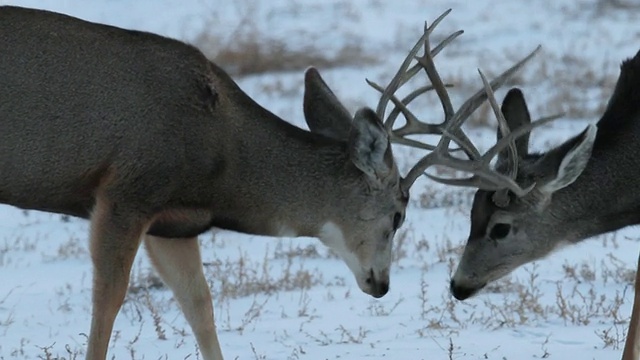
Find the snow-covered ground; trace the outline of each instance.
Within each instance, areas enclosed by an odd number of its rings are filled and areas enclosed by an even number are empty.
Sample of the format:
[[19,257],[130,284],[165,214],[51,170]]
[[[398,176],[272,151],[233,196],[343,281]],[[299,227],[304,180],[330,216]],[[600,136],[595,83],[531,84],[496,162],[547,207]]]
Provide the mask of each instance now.
[[[215,230],[201,237],[204,266],[212,288],[221,345],[226,359],[619,359],[630,314],[639,235],[635,227],[591,239],[522,268],[472,299],[458,303],[448,292],[448,283],[469,230],[470,190],[447,188],[421,178],[415,185],[404,228],[397,236],[390,294],[377,301],[361,293],[345,265],[313,239],[275,239]],[[377,93],[364,82],[365,77],[386,84],[422,30],[423,24],[449,8],[453,9],[434,36],[441,37],[461,28],[466,32],[435,60],[443,77],[461,86],[452,90],[456,104],[481,85],[477,67],[493,76],[541,43],[543,50],[512,83],[523,88],[535,117],[566,110],[568,117],[534,133],[532,146],[541,150],[561,141],[595,121],[611,90],[621,61],[640,50],[640,9],[634,1],[580,0],[485,1],[445,0],[275,0],[271,1],[137,0],[13,0],[0,3],[51,9],[94,21],[151,31],[192,42],[202,30],[231,42],[231,35],[249,26],[255,34],[286,43],[291,50],[311,46],[333,54],[354,43],[376,59],[376,63],[352,63],[319,71],[351,111],[362,105],[376,106]],[[90,319],[91,265],[87,247],[88,222],[2,206],[0,210],[0,359],[83,359]],[[133,269],[131,290],[116,322],[108,357],[118,359],[197,359],[196,342],[169,291],[160,285],[142,250]],[[240,86],[265,107],[293,123],[305,127],[302,115],[303,70],[285,71],[237,77]],[[485,149],[494,140],[493,127],[469,126],[470,135]],[[426,119],[440,120],[440,109],[435,96],[422,102],[417,112]],[[420,153],[398,147],[396,154],[402,169],[407,169]]]

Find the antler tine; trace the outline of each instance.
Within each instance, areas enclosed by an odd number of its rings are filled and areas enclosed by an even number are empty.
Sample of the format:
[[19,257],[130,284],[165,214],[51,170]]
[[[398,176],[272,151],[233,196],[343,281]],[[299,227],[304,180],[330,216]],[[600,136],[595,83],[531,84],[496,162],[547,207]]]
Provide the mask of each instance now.
[[[499,130],[503,137],[508,135],[510,131],[506,120],[495,98],[495,95],[487,79],[481,70],[477,69],[482,80],[487,95],[488,101],[498,122]],[[508,143],[508,152],[509,164],[507,172],[508,176],[512,179],[516,179],[518,170],[518,155],[514,140]]]
[[[470,159],[478,159],[479,153],[467,136],[460,129],[462,122],[455,122],[456,114],[445,86],[437,70],[433,59],[435,55],[430,50],[429,36],[426,36],[424,41],[425,52],[423,56],[416,59],[419,65],[424,69],[436,92],[440,100],[444,113],[444,119],[442,123],[438,125],[438,131],[429,133],[436,133],[443,134],[446,132],[456,137],[458,143]],[[440,141],[436,147],[436,151],[444,151],[449,148],[450,141],[455,139],[450,136],[442,136]],[[439,51],[463,32],[459,31],[449,36],[436,47]],[[417,131],[421,129],[408,129],[407,133],[426,133]],[[432,28],[438,24],[434,22]],[[412,124],[407,123],[407,127]]]
[[[482,184],[482,188],[488,188],[487,181],[493,184],[492,188],[507,188],[519,196],[526,194],[531,189],[523,189],[515,183],[514,178],[500,174],[491,169],[489,165],[490,161],[498,152],[503,150],[519,136],[523,135],[534,127],[555,119],[557,116],[546,118],[527,126],[521,127],[505,136],[493,147],[482,156],[471,156],[478,154],[477,150],[470,156],[470,160],[465,160],[452,157],[447,151],[450,143],[460,132],[465,137],[454,140],[460,145],[470,142],[460,128],[466,119],[485,101],[516,72],[540,50],[540,45],[528,55],[490,82],[483,80],[484,86],[464,103],[450,118],[445,120],[442,136],[434,151],[424,157],[412,168],[404,179],[402,185],[405,189],[409,189],[418,177],[424,173],[427,168],[433,165],[443,165],[461,171],[472,173],[473,177],[465,179],[444,179],[428,176],[434,180],[452,185],[465,186],[477,186]],[[429,64],[428,57],[419,59],[426,69],[431,69],[431,76],[436,78],[435,65]],[[469,149],[476,149],[472,144]]]
[[[401,100],[394,95],[393,94],[389,95],[389,99],[394,103],[395,107],[391,112],[385,121],[385,124],[388,123],[393,126],[398,115],[401,113],[405,116],[407,123],[416,123],[423,127],[426,127],[425,131],[436,130],[431,128],[435,124],[428,124],[420,122],[417,118],[407,107],[408,104],[418,96],[434,89],[433,86],[423,86],[411,92],[411,93]],[[368,84],[378,91],[382,93],[386,90],[381,86],[367,79],[365,79]],[[395,130],[388,128],[391,136],[404,134],[405,125],[401,129]],[[448,84],[446,85],[453,86]]]
[[503,137],[494,145],[490,149],[486,151],[482,158],[486,157],[485,162],[487,164],[500,152],[509,146],[509,144],[527,133],[540,126],[548,123],[564,116],[564,112],[540,118],[529,124],[523,125],[512,131],[507,135]]
[[[459,36],[465,32],[462,30],[458,30],[450,35],[439,43],[435,48],[431,50],[432,57],[434,57],[447,45],[452,41]],[[402,78],[398,88],[406,83],[410,79],[423,69],[422,65],[419,62],[407,70],[405,74]],[[391,119],[392,115],[388,116],[388,121],[395,121],[395,118]],[[413,98],[409,101],[403,100],[403,102],[406,106]],[[445,87],[453,87],[453,84],[445,84]],[[428,33],[430,33],[435,25],[433,23]],[[433,86],[429,86],[429,88],[427,91],[433,90]],[[422,38],[418,41],[419,43],[423,42],[424,38]],[[396,112],[395,116],[399,115],[394,108],[394,112]],[[383,89],[382,87],[376,84],[378,88]],[[367,80],[371,85],[375,87],[372,83]],[[415,53],[409,55],[415,56]]]
[[[516,183],[514,178],[497,172],[490,168],[490,162],[498,153],[506,148],[517,139],[536,128],[559,118],[564,114],[556,114],[541,118],[529,124],[523,125],[502,138],[483,155],[479,161],[470,161],[454,158],[450,156],[444,157],[434,157],[431,164],[425,164],[428,166],[437,164],[447,166],[457,170],[468,172],[475,175],[467,178],[453,179],[442,178],[428,174],[425,175],[433,180],[447,185],[462,186],[481,188],[487,190],[498,190],[507,189],[513,192],[517,196],[524,196],[536,185],[533,184],[526,188],[522,188]],[[435,152],[428,155],[436,154]]]
[[[411,119],[407,118],[405,125],[398,129],[394,130],[397,135],[402,137],[407,135],[416,134],[440,134],[446,121],[449,117],[448,110],[453,114],[453,108],[446,89],[448,87],[452,87],[453,85],[444,83],[436,72],[437,81],[432,81],[431,89],[436,91],[436,93],[440,99],[442,105],[445,110],[445,121],[435,126],[432,124],[428,124],[421,121],[415,116]],[[450,35],[434,48],[434,50],[430,50],[429,37],[424,38],[425,55],[422,57],[416,57],[418,64],[414,65],[416,72],[421,69],[425,70],[430,80],[433,75],[429,75],[430,70],[426,69],[421,59],[428,56],[429,58],[428,62],[433,63],[433,58],[448,44],[464,32],[461,30]],[[393,116],[393,111],[389,117]],[[408,102],[403,103],[408,105]]]
[[[429,124],[423,123],[407,109],[407,105],[420,94],[434,89],[434,86],[420,88],[410,94],[401,101],[394,97],[394,93],[420,71],[421,65],[417,64],[409,68],[410,62],[417,58],[416,55],[422,46],[425,45],[425,52],[429,54],[428,38],[435,28],[452,10],[448,9],[439,16],[431,25],[427,27],[426,22],[423,34],[410,51],[399,68],[387,87],[385,88],[367,79],[367,83],[375,89],[383,93],[382,94],[376,109],[376,113],[380,118],[384,118],[388,102],[393,101],[396,107],[384,122],[387,129],[391,132],[394,124],[400,112],[406,117],[406,123],[402,128],[403,133],[439,133],[439,129]],[[451,34],[437,45],[430,53],[434,56],[438,54],[443,48],[464,32],[460,30]],[[445,87],[451,87],[448,83]],[[399,140],[396,136],[395,140]]]
[[[467,120],[470,116],[476,110],[486,101],[488,96],[486,88],[483,87],[467,100],[460,107],[451,120],[450,128],[460,128],[463,122]],[[542,48],[539,44],[533,51],[524,58],[505,71],[489,83],[492,92],[501,87],[514,74],[518,71]],[[449,143],[449,139],[443,138],[441,140],[448,144]]]
[[[425,71],[437,94],[441,102],[443,108],[445,121],[446,123],[454,114],[454,109],[447,91],[442,80],[437,71],[433,60],[433,56],[430,50],[430,43],[428,35],[424,40],[425,52],[423,56],[417,59],[418,61]],[[426,22],[425,27],[426,29]]]
[[[377,89],[383,89],[382,93],[376,109],[376,113],[380,119],[383,119],[386,111],[386,107],[392,96],[399,88],[404,83],[406,83],[407,79],[405,79],[407,75],[406,70],[409,66],[415,55],[419,50],[424,38],[429,35],[426,31],[412,48],[407,56],[386,88],[383,88],[373,82],[366,79],[367,83]],[[389,130],[393,128],[393,123],[387,120],[384,125]]]
[[[509,134],[510,130],[506,120],[495,98],[495,96],[485,76],[479,68],[478,70],[487,94],[488,100],[498,122],[499,130],[503,138]],[[508,157],[507,176],[514,181],[517,178],[519,157],[514,140],[508,143]],[[492,198],[495,204],[500,207],[506,207],[510,203],[509,190],[507,187],[496,191]]]

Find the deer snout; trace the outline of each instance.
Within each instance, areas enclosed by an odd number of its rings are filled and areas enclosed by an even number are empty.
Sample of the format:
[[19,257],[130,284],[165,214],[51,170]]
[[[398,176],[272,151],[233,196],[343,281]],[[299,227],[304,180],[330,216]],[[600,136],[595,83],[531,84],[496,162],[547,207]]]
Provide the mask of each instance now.
[[484,285],[478,287],[465,285],[466,284],[457,284],[453,278],[450,282],[450,290],[452,294],[456,299],[461,301],[466,299],[472,296],[478,292],[478,291],[484,287]]
[[384,277],[381,279],[375,275],[374,271],[371,269],[369,275],[365,281],[368,287],[368,293],[375,298],[380,298],[387,294],[389,290],[389,280],[388,276]]

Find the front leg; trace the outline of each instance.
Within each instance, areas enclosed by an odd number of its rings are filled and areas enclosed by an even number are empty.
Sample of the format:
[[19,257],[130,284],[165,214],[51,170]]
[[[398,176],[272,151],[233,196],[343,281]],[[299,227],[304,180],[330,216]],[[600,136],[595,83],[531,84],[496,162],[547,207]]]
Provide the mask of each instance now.
[[640,359],[640,257],[639,255],[638,263],[638,267],[636,271],[635,290],[635,294],[631,318],[624,349],[622,360],[636,360]]
[[131,268],[138,249],[145,222],[132,212],[115,211],[115,207],[109,202],[99,198],[91,219],[91,241],[90,248],[94,271],[92,299],[93,305],[91,326],[86,360],[105,360],[111,333],[116,316],[122,305],[127,290]]
[[223,360],[222,354],[216,332],[212,302],[210,290],[203,273],[202,262],[197,238],[164,238],[147,235],[145,239],[145,246],[153,264],[164,282],[171,289],[183,312],[195,336],[204,360]]

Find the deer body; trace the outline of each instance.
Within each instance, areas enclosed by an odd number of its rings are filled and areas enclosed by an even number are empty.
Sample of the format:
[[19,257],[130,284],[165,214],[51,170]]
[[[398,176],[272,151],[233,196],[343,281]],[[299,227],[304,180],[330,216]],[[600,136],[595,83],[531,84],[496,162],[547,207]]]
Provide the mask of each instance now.
[[304,107],[306,121],[312,131],[302,130],[282,120],[250,99],[224,71],[211,62],[195,47],[157,35],[92,23],[52,12],[4,6],[0,12],[0,202],[14,206],[71,215],[91,220],[91,255],[94,266],[93,309],[87,359],[105,359],[113,323],[125,296],[131,266],[142,239],[156,268],[177,299],[195,335],[204,360],[222,360],[214,323],[210,292],[202,271],[197,236],[212,227],[263,235],[315,236],[342,256],[363,291],[378,298],[388,292],[392,239],[404,218],[408,193],[400,188],[400,178],[392,156],[387,132],[373,111],[361,108],[352,118],[313,68],[306,71]]
[[[302,211],[308,217],[326,215],[295,207],[304,196],[302,192],[327,190],[348,161],[343,143],[300,129],[281,120],[256,104],[241,91],[230,78],[195,49],[178,42],[153,35],[107,28],[94,26],[101,37],[86,36],[85,24],[78,30],[76,21],[60,21],[55,32],[43,33],[40,42],[22,42],[33,22],[46,22],[50,18],[39,12],[16,12],[24,17],[11,16],[15,12],[4,9],[0,13],[0,29],[3,35],[0,51],[4,54],[19,52],[23,57],[3,56],[0,61],[3,80],[0,92],[1,114],[0,171],[7,175],[0,182],[0,201],[23,208],[50,211],[88,218],[95,204],[94,193],[106,179],[114,178],[125,188],[121,198],[135,203],[140,212],[199,211],[199,221],[179,226],[162,221],[151,226],[150,234],[173,237],[194,236],[215,224],[241,231],[278,235],[278,226],[271,213],[284,220],[293,213]],[[305,177],[309,181],[297,189],[292,181],[287,191],[279,193],[259,191],[277,186],[291,177]],[[62,61],[70,50],[69,43],[78,48],[84,61],[75,61],[72,68]],[[315,158],[319,148],[321,156],[314,173],[305,174],[308,159]],[[318,230],[308,225],[297,229],[300,235],[315,236]],[[269,219],[245,219],[246,213],[269,214]],[[238,187],[242,179],[252,179],[256,186]],[[147,38],[158,42],[149,47]]]

